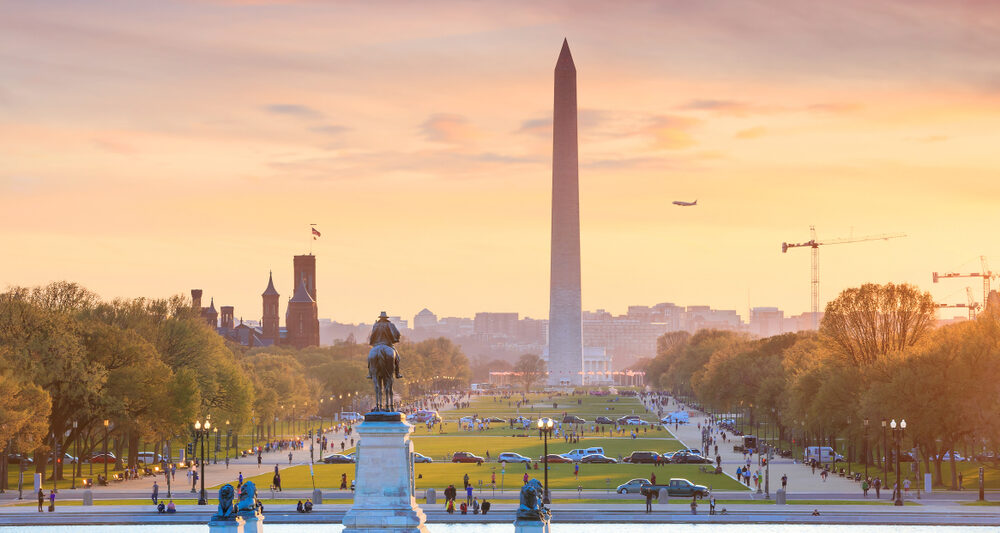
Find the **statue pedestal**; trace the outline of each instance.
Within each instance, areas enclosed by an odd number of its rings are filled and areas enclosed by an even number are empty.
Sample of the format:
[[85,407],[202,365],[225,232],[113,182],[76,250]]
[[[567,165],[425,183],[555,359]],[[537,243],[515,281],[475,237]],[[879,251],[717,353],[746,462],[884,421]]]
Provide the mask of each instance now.
[[550,533],[549,522],[544,520],[530,520],[518,519],[514,521],[515,533]]
[[233,520],[213,520],[209,521],[208,525],[210,533],[245,533],[244,525],[244,520],[238,516]]
[[263,533],[263,522],[265,518],[263,514],[258,513],[256,514],[239,514],[238,519],[246,522],[240,533]]
[[405,416],[398,413],[370,413],[365,416],[365,421],[355,428],[360,437],[357,452],[354,503],[343,519],[344,533],[428,533],[425,526],[426,516],[417,504],[415,498],[412,452],[413,447],[409,437],[413,430],[413,426],[405,422]]

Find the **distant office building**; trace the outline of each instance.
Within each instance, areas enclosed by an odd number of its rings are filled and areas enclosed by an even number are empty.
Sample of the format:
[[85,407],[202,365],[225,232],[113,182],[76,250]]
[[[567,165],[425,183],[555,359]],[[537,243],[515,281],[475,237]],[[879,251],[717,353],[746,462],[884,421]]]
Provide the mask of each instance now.
[[413,329],[417,331],[436,328],[438,325],[438,319],[436,315],[428,309],[424,308],[414,316],[413,325]]
[[518,313],[507,313],[481,312],[475,314],[474,325],[474,333],[477,335],[482,335],[490,337],[496,336],[507,337],[512,339],[517,336],[518,328]]
[[750,333],[759,337],[769,337],[783,333],[784,320],[783,311],[775,307],[756,307],[751,309],[750,326]]

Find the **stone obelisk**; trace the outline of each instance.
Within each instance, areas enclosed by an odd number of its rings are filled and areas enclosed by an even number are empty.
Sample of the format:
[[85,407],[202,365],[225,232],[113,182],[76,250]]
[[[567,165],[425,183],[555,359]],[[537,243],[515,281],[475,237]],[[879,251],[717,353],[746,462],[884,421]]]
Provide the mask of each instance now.
[[575,385],[582,384],[583,367],[579,206],[576,70],[567,41],[564,40],[554,73],[553,155],[552,162],[552,211],[549,336],[549,384],[556,385],[568,383]]

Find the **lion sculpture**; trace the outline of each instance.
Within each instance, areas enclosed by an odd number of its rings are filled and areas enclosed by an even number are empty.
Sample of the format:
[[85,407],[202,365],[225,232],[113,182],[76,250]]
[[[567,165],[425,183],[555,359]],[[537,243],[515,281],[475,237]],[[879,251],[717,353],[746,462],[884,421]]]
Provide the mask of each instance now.
[[234,507],[235,495],[235,488],[230,484],[226,484],[220,488],[218,495],[219,503],[217,513],[211,518],[214,520],[235,520],[236,516],[236,508]]
[[258,508],[257,493],[255,484],[251,481],[245,481],[240,490],[240,496],[237,511],[241,514],[256,514]]

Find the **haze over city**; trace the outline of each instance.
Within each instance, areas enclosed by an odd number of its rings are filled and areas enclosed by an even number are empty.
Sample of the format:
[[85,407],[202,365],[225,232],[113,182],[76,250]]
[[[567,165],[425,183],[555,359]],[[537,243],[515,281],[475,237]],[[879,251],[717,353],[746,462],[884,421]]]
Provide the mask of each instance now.
[[[69,278],[106,297],[166,296],[197,287],[256,320],[270,269],[284,298],[292,295],[290,255],[316,253],[321,316],[345,322],[371,321],[381,309],[409,318],[426,306],[441,316],[472,316],[478,311],[511,311],[538,318],[548,316],[551,168],[552,66],[563,37],[569,38],[578,71],[582,280],[583,308],[623,313],[628,304],[708,305],[745,314],[748,306],[777,306],[794,315],[809,310],[809,252],[781,253],[780,242],[805,242],[814,223],[821,238],[905,231],[907,238],[820,249],[821,305],[843,289],[867,282],[913,282],[943,303],[964,302],[966,284],[979,293],[978,280],[933,285],[931,271],[978,271],[980,254],[1000,262],[1000,249],[990,235],[1000,184],[995,176],[995,132],[1000,123],[1000,81],[994,68],[1000,47],[1000,8],[988,3],[848,2],[829,4],[777,2],[682,3],[600,3],[394,4],[279,2],[96,3],[81,11],[73,2],[21,3],[0,18],[0,247],[7,251],[0,276],[9,285],[38,285]],[[673,207],[671,201],[698,199],[696,207]],[[323,236],[310,242],[309,223],[316,223]]]

